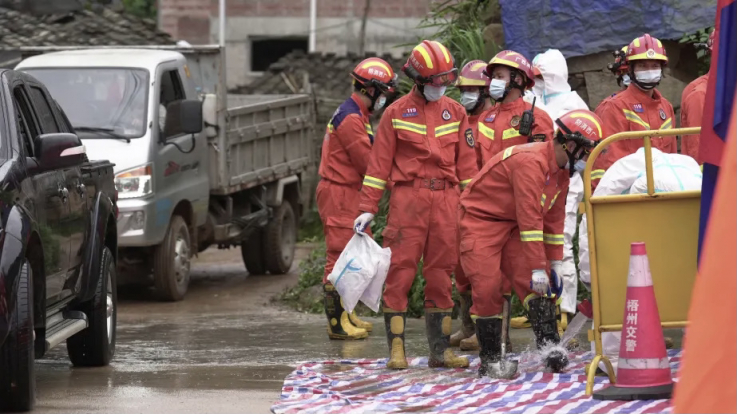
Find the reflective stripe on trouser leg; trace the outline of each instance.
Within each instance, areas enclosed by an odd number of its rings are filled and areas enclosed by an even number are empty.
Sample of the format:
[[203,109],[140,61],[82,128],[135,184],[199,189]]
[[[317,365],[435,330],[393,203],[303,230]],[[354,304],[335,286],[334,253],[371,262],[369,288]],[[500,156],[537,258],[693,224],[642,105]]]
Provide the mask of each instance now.
[[431,213],[431,191],[416,190],[412,187],[395,186],[392,191],[389,203],[389,212],[387,225],[383,232],[384,241],[383,246],[391,248],[392,254],[390,265],[383,294],[384,305],[388,308],[405,311],[409,300],[407,296],[414,280],[418,263],[425,249]]

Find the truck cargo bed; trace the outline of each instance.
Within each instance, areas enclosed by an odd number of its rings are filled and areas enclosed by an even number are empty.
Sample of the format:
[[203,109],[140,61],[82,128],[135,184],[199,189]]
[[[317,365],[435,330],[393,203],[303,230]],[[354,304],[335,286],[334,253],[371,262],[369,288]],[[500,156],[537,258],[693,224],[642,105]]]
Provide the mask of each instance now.
[[302,172],[311,161],[311,153],[313,145],[313,118],[310,99],[308,95],[228,95],[227,100],[228,104],[225,133],[220,133],[211,140],[210,164],[211,190],[213,194],[228,194]]

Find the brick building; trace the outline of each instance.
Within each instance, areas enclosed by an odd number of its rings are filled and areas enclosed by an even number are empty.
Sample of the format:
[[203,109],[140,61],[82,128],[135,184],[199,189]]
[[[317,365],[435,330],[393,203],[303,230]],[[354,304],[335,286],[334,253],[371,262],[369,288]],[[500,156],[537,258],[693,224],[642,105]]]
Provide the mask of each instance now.
[[[294,49],[307,50],[310,27],[310,0],[227,0],[226,12],[227,20],[226,35],[228,78],[229,87],[237,87],[248,83],[254,75],[264,70],[271,64]],[[364,50],[401,56],[407,49],[396,45],[414,42],[423,33],[415,28],[427,14],[432,0],[370,0],[370,6],[367,20]],[[158,0],[158,27],[178,40],[185,40],[195,45],[200,44],[216,43],[218,34],[218,0]],[[317,0],[316,45],[315,51],[342,54],[358,51],[361,22],[367,0]]]

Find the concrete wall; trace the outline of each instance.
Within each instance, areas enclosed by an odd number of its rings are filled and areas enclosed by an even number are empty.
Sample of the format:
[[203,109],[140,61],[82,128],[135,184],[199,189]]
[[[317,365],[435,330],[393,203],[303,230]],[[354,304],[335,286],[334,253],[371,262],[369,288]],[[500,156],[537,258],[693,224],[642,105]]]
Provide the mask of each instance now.
[[[268,18],[246,17],[230,17],[227,21],[226,39],[228,84],[229,88],[245,85],[256,75],[250,71],[251,65],[251,41],[255,39],[293,36],[298,37],[307,37],[309,32],[309,19],[295,17],[276,17]],[[411,43],[423,33],[415,29],[421,20],[416,18],[383,18],[368,22],[366,28],[365,50],[380,54],[389,53],[396,57],[403,55],[409,47],[395,47],[400,44]],[[358,52],[360,20],[341,18],[319,18],[317,22],[318,31],[316,35],[316,51],[343,55],[349,52]],[[216,42],[219,22],[217,18],[212,18],[210,26],[210,41]]]
[[[227,0],[226,12],[227,18],[226,38],[228,86],[232,88],[247,84],[255,75],[251,71],[251,41],[255,39],[286,37],[309,37],[309,0]],[[396,48],[397,45],[414,42],[423,33],[415,28],[428,12],[431,0],[371,0],[366,30],[365,52],[390,53],[396,56],[404,54],[408,48]],[[358,51],[360,26],[366,0],[317,0],[316,51],[341,54]],[[194,44],[216,43],[218,34],[218,0],[159,0],[159,27],[178,40],[182,39]]]

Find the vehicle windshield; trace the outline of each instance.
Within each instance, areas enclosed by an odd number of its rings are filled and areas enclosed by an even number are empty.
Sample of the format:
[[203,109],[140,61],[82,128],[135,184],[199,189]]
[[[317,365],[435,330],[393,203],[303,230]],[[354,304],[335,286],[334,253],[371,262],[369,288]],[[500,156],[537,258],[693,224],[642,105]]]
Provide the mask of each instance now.
[[137,138],[145,135],[147,119],[148,71],[141,69],[119,68],[35,68],[22,70],[42,82],[64,110],[76,131],[84,138],[92,137],[99,138]]

